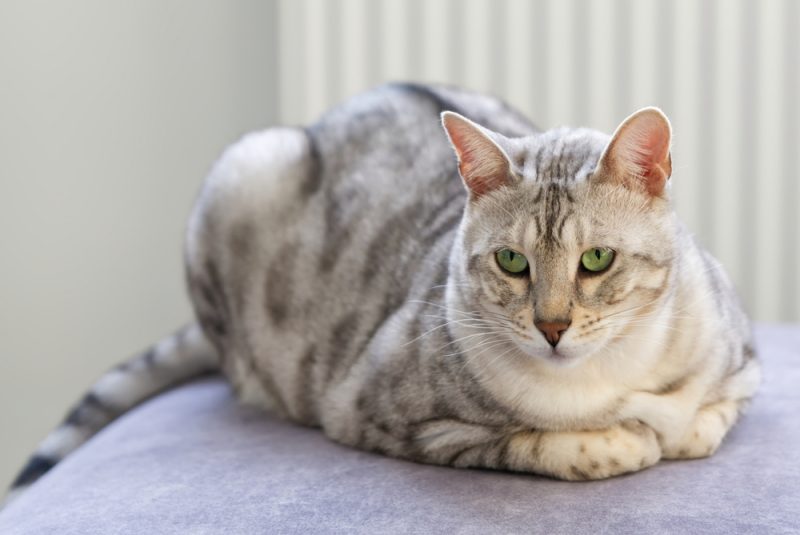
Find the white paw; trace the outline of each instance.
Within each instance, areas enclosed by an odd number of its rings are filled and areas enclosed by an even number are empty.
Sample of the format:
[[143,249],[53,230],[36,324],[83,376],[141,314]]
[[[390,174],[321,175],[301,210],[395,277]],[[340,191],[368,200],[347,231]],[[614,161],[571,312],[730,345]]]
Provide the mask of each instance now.
[[540,459],[546,472],[558,478],[569,480],[586,480],[601,479],[640,470],[653,465],[661,459],[661,451],[655,432],[649,427],[638,422],[628,422],[602,431],[568,432],[554,432],[543,435],[540,445]]
[[725,401],[704,407],[699,410],[695,418],[681,438],[673,443],[663,445],[665,459],[690,459],[706,457],[714,453],[718,448],[730,428],[736,421],[738,414],[738,407],[735,401]]

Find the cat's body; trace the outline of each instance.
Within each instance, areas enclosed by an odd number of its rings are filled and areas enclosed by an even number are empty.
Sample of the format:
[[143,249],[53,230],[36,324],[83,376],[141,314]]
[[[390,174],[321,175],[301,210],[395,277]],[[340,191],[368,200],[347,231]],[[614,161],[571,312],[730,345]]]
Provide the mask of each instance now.
[[[530,471],[567,479],[599,478],[644,468],[663,458],[692,458],[712,454],[759,383],[759,369],[751,347],[749,325],[722,270],[677,221],[663,188],[670,173],[668,122],[651,109],[630,117],[612,138],[590,130],[559,130],[542,133],[495,99],[441,87],[391,85],[369,92],[340,106],[308,129],[273,129],[248,136],[228,150],[211,173],[190,220],[186,258],[191,295],[203,330],[219,355],[222,369],[244,401],[259,404],[304,424],[321,426],[332,439],[354,446],[430,463]],[[580,267],[586,250],[617,256],[597,273]],[[177,338],[199,345],[204,370],[214,354],[196,328]],[[512,273],[499,261],[503,249],[527,258],[524,270]],[[444,110],[456,110],[493,132],[486,131],[457,115],[444,114],[445,135],[438,115]],[[95,388],[93,395],[100,400],[114,397],[111,388]]]

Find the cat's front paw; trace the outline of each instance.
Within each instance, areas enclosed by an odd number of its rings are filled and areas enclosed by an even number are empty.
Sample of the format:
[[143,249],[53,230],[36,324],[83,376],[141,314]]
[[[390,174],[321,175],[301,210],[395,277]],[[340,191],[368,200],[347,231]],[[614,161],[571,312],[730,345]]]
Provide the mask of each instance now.
[[699,411],[683,436],[672,444],[663,444],[664,458],[669,459],[692,459],[710,456],[716,451],[730,428],[736,421],[738,414],[738,404],[734,401],[725,401],[703,407]]
[[587,480],[602,479],[643,469],[657,463],[661,457],[661,451],[656,434],[651,428],[639,422],[630,421],[605,430],[577,432],[558,432],[548,433],[543,436],[540,450],[542,463],[546,471],[556,477],[568,480]]

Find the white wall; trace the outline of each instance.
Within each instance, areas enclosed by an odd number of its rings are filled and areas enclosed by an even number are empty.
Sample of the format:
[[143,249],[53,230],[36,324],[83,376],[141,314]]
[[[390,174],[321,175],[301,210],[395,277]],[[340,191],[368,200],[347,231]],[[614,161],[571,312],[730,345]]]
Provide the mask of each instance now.
[[274,122],[274,3],[255,1],[136,0],[84,0],[69,2],[2,0],[0,7],[0,408],[0,487],[4,487],[35,445],[102,371],[190,319],[190,313],[183,286],[181,249],[184,221],[205,172],[224,146],[242,133]]

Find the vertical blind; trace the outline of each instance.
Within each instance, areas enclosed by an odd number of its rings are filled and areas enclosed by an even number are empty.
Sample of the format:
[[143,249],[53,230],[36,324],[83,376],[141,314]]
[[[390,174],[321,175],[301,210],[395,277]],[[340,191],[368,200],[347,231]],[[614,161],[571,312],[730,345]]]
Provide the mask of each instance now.
[[608,0],[277,0],[277,115],[284,124],[309,123],[327,108],[352,95],[388,80],[408,80],[451,83],[496,94],[524,112],[543,129],[563,125],[589,126],[609,133],[628,115],[642,106],[657,105],[671,118],[674,131],[672,193],[679,213],[688,226],[727,268],[753,317],[761,321],[800,321],[800,219],[796,213],[800,204],[800,115],[798,77],[800,66],[800,2],[793,0]]

